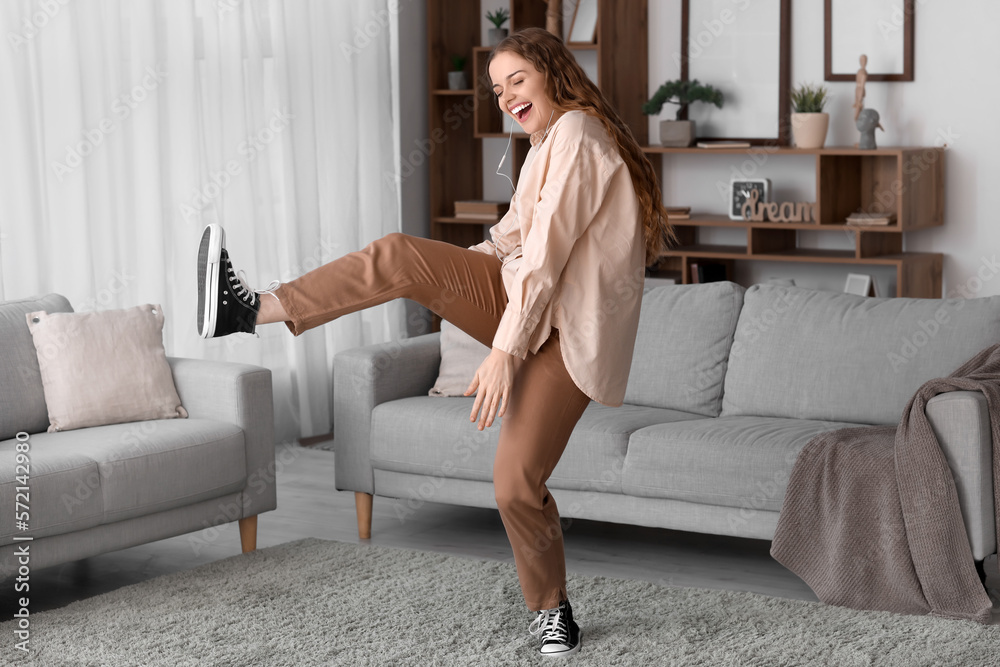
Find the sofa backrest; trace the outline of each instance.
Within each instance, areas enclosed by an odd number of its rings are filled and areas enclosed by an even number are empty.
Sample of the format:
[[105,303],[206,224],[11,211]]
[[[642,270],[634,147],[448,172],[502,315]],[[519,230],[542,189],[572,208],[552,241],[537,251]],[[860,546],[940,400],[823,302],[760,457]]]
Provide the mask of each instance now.
[[625,403],[673,409],[712,417],[719,416],[728,354],[741,308],[745,289],[731,282],[716,282],[707,284],[663,286],[646,291],[643,296],[635,348],[625,396]]
[[849,294],[771,285],[754,285],[747,290],[730,356],[725,385],[722,414],[768,416],[878,424],[897,424],[909,399],[923,383],[931,379],[947,376],[985,347],[1000,342],[1000,297],[957,299],[866,298]]
[[38,311],[55,312],[72,312],[72,307],[66,298],[57,294],[0,303],[0,440],[12,439],[19,432],[36,433],[45,431],[49,424],[48,415],[36,352],[26,320],[27,313]]

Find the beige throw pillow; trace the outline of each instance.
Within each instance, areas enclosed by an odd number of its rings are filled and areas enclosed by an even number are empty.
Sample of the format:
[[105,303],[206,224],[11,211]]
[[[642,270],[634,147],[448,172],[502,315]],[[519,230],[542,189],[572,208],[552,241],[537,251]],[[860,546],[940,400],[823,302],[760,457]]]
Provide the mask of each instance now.
[[36,350],[50,423],[49,432],[142,420],[187,417],[187,411],[181,406],[162,342],[163,315],[160,306],[149,304],[122,310],[78,313],[47,313],[43,311],[28,313],[26,317]]
[[442,320],[440,344],[441,350],[441,361],[437,381],[428,394],[432,396],[462,396],[472,381],[476,371],[489,354],[490,349],[448,321]]

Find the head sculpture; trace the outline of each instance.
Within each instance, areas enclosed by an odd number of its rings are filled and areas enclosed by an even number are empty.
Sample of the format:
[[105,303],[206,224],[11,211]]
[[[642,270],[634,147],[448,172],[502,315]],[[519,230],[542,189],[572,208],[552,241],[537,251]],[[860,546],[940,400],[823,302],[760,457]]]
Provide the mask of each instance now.
[[861,133],[861,137],[859,141],[859,148],[866,149],[872,149],[876,148],[875,133],[876,128],[885,131],[880,122],[880,118],[877,111],[871,108],[867,108],[860,111],[856,122],[856,126]]

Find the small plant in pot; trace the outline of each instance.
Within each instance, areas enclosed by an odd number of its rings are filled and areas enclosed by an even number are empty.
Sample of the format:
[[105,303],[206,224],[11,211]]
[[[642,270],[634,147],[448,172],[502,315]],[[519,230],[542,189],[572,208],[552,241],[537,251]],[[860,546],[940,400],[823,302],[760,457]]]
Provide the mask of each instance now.
[[[664,103],[677,104],[678,108],[675,118],[680,116],[690,103],[701,102],[713,104],[720,109],[723,105],[723,93],[707,84],[702,84],[696,79],[691,81],[675,80],[665,82],[642,108],[644,115],[659,115]],[[660,127],[661,145],[668,147],[684,147],[693,145],[696,135],[696,125],[692,120],[661,120]]]
[[451,55],[452,70],[448,75],[448,81],[449,89],[454,90],[463,90],[468,87],[464,70],[467,58],[460,55]]
[[486,18],[495,26],[489,30],[488,35],[491,46],[496,46],[502,39],[506,38],[508,34],[508,29],[501,27],[506,23],[510,17],[509,11],[505,8],[500,8],[494,11],[486,13]]
[[791,99],[793,110],[791,117],[791,125],[793,141],[797,147],[811,149],[824,147],[829,122],[829,114],[822,111],[828,99],[828,90],[823,86],[814,86],[807,83],[793,89],[791,93]]

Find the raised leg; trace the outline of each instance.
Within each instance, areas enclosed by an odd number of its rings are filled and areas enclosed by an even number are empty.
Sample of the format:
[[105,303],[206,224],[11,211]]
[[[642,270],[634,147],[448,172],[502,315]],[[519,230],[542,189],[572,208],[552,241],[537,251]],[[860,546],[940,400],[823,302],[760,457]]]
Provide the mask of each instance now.
[[239,527],[242,551],[244,553],[250,552],[256,550],[257,530],[257,515],[240,519],[238,522]]
[[287,326],[296,335],[344,315],[399,298],[405,298],[418,302],[486,345],[491,345],[507,304],[506,292],[501,275],[501,262],[496,256],[459,247],[452,244],[393,232],[373,242],[360,251],[349,253],[277,288],[274,294],[279,298],[283,313],[272,313],[271,297],[263,297],[262,308],[268,308],[262,323],[273,317],[285,317]]
[[373,507],[373,495],[362,492],[356,492],[355,497],[359,539],[370,539]]

